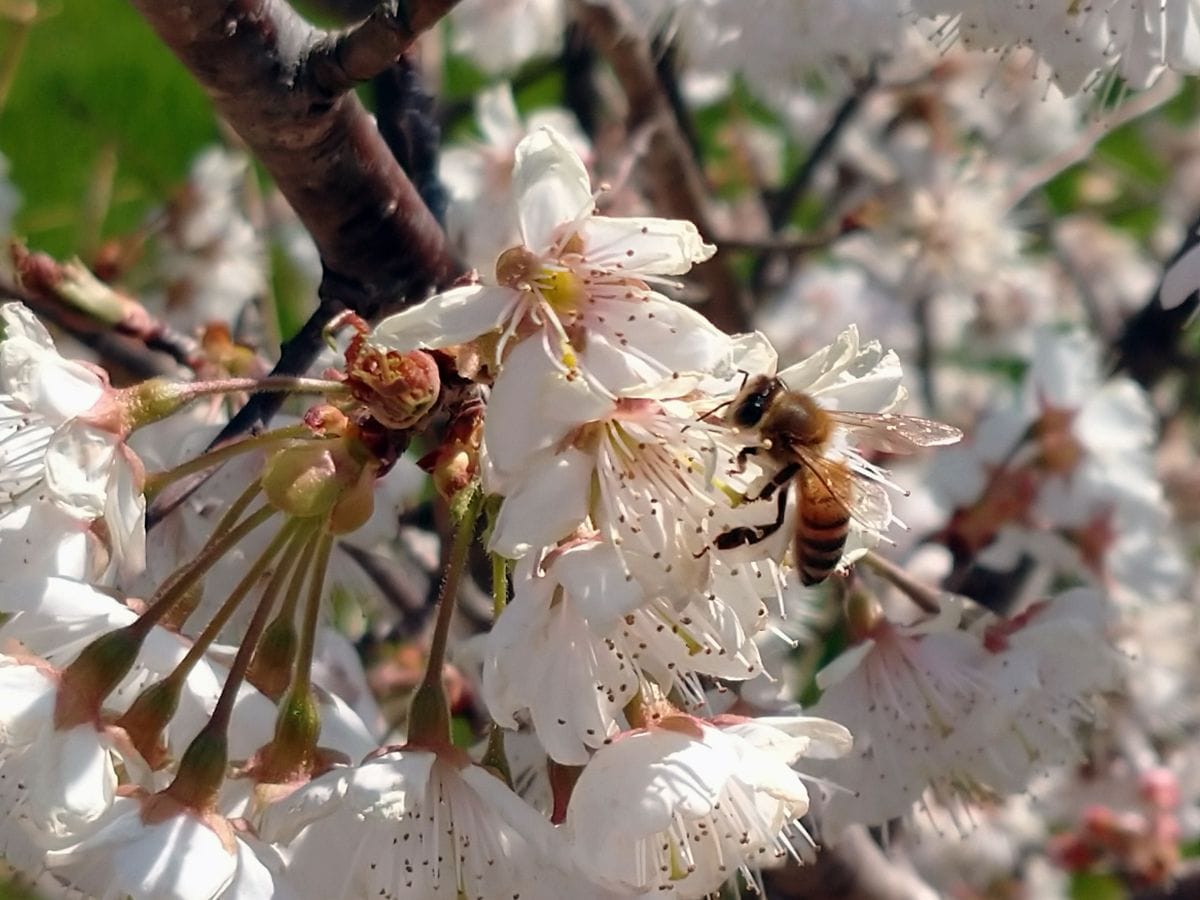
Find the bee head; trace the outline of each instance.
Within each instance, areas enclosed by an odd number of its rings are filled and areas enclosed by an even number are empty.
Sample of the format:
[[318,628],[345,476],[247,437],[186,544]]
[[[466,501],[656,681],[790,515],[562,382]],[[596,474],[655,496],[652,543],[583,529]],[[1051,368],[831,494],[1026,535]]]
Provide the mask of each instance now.
[[764,375],[755,375],[747,380],[731,407],[728,418],[729,423],[739,428],[753,428],[759,424],[766,412],[772,400],[782,386],[776,377]]

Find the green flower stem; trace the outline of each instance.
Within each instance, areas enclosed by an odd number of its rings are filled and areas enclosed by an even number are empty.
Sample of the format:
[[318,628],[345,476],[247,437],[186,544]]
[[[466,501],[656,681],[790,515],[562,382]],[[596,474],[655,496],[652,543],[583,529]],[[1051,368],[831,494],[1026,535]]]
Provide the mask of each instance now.
[[212,720],[223,726],[227,725],[240,687],[250,667],[255,650],[266,627],[271,611],[289,573],[294,570],[302,573],[306,571],[307,552],[317,534],[312,524],[301,520],[293,520],[288,546],[280,563],[264,591],[242,638],[220,697],[212,715]]
[[506,606],[508,601],[507,592],[508,560],[498,554],[492,554],[491,563],[493,606],[493,621],[498,618]]
[[333,535],[325,531],[321,536],[317,549],[311,577],[308,586],[308,592],[304,614],[304,619],[293,682],[292,692],[307,692],[310,687],[311,669],[315,648],[317,629],[320,617],[320,604],[334,539]]
[[[294,555],[301,543],[295,538],[304,536],[302,532],[305,524],[302,520],[291,519],[281,527],[271,542],[246,573],[196,639],[178,668],[190,669],[216,639],[234,613],[259,582],[263,574],[275,560],[286,544],[291,544],[289,550]],[[289,569],[292,560],[288,559],[278,565],[263,594],[272,598],[278,592],[281,575]]]
[[244,392],[284,392],[318,394],[335,394],[348,393],[348,388],[341,382],[327,379],[282,375],[270,375],[260,378],[245,377],[186,383],[179,385],[188,401],[206,396]]
[[439,595],[437,618],[423,680],[413,696],[410,714],[409,741],[414,744],[435,746],[449,743],[451,739],[449,708],[442,681],[449,632],[456,604],[461,579],[475,534],[481,503],[481,492],[477,491],[468,502],[458,523],[445,576]]
[[298,641],[295,625],[296,610],[305,582],[315,560],[315,551],[321,539],[321,530],[318,525],[306,531],[304,545],[300,548],[299,558],[284,593],[279,612],[267,627],[255,650],[248,676],[266,695],[276,700],[283,695],[290,681]]
[[311,430],[302,424],[279,428],[217,447],[168,470],[147,474],[143,492],[149,501],[170,484],[188,475],[208,469],[240,454],[268,447],[288,440],[313,437]]
[[178,572],[163,585],[152,599],[146,612],[128,628],[143,637],[165,616],[193,585],[199,581],[219,559],[241,540],[277,513],[273,506],[265,504],[222,534],[212,536],[192,562]]

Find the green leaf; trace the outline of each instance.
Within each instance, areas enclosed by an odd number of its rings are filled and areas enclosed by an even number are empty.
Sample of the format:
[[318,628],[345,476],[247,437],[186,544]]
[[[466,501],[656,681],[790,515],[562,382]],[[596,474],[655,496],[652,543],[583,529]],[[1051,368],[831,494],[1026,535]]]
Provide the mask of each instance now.
[[1071,900],[1124,900],[1130,895],[1120,880],[1113,875],[1100,873],[1074,873],[1071,878],[1070,889]]
[[88,0],[63,0],[58,4],[41,4],[43,17],[31,29],[5,106],[0,112],[0,151],[11,160],[11,178],[25,198],[14,227],[34,246],[61,257],[86,251],[100,238],[128,231],[143,223],[149,210],[161,203],[172,186],[182,181],[195,151],[218,136],[209,102],[197,84],[129,5]]

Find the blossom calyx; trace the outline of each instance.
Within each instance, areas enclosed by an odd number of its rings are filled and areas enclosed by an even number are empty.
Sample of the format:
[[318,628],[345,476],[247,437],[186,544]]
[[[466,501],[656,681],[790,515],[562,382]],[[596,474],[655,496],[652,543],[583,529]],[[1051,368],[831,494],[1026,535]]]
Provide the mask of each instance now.
[[479,401],[469,401],[458,409],[448,424],[442,442],[418,461],[418,465],[432,476],[435,487],[440,495],[449,502],[476,481],[480,472],[479,462],[483,436],[485,406]]
[[345,352],[345,381],[355,398],[365,405],[373,417],[388,428],[397,429],[411,428],[432,409],[440,394],[441,386],[438,365],[430,354],[422,350],[402,352],[384,347],[371,341],[369,335],[359,332],[351,340]]

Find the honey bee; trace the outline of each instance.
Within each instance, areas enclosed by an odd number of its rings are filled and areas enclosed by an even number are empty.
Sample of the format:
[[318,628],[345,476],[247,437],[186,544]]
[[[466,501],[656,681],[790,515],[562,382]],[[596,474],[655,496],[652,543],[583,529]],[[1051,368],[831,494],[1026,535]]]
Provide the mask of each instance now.
[[891,504],[882,484],[851,468],[847,461],[829,456],[838,428],[846,429],[860,446],[892,453],[908,453],[920,448],[956,443],[963,435],[954,427],[923,418],[886,414],[859,413],[824,409],[809,394],[789,389],[777,376],[760,375],[749,377],[727,412],[725,422],[736,429],[756,431],[760,442],[743,448],[738,455],[738,465],[744,468],[748,457],[762,452],[781,466],[773,477],[751,501],[764,501],[776,497],[776,520],[759,526],[735,527],[718,535],[712,544],[720,550],[759,543],[780,530],[786,518],[788,486],[794,483],[798,501],[798,515],[794,547],[796,565],[803,585],[814,585],[831,576],[841,558],[852,518],[870,530],[882,531],[891,519]]

